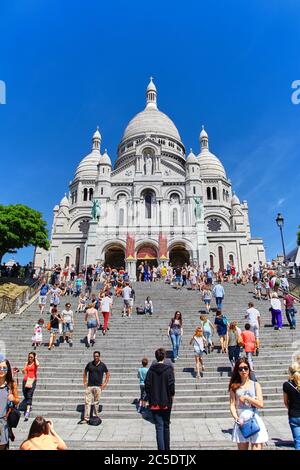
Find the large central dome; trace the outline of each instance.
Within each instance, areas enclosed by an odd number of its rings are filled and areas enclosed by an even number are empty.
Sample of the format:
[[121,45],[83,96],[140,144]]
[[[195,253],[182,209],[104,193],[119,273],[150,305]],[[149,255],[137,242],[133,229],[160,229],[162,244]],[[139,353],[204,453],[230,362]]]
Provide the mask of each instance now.
[[151,78],[150,82],[147,88],[147,101],[146,108],[135,116],[129,123],[126,128],[123,135],[122,141],[126,140],[132,137],[148,133],[169,137],[181,142],[181,137],[175,125],[171,119],[157,108],[156,99],[156,88]]
[[123,140],[145,133],[152,133],[173,138],[181,142],[181,139],[179,133],[175,125],[171,119],[165,114],[157,109],[147,108],[135,116],[129,123],[124,131]]

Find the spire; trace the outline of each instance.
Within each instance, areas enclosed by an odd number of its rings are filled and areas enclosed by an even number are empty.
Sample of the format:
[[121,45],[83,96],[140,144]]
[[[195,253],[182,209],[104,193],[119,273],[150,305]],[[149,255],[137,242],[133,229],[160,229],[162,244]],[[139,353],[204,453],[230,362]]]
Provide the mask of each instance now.
[[208,135],[204,128],[204,125],[202,125],[202,129],[200,133],[200,144],[201,150],[206,149],[208,150],[209,146],[208,145]]
[[157,93],[155,85],[153,82],[153,77],[150,77],[150,81],[147,88],[146,95],[146,108],[158,109],[157,108]]
[[92,141],[93,143],[92,149],[93,151],[95,150],[100,152],[101,136],[100,132],[99,131],[99,126],[97,126],[97,129],[93,135]]

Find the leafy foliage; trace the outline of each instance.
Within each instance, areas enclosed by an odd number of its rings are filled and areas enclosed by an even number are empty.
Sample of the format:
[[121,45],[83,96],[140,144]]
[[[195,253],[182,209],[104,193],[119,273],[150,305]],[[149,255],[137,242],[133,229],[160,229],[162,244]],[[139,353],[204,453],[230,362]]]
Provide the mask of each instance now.
[[18,204],[16,205],[7,205],[9,206],[0,205],[0,263],[4,253],[15,253],[17,249],[29,246],[37,246],[45,249],[49,249],[48,232],[46,227],[46,223],[42,218],[42,214],[39,212],[25,205]]

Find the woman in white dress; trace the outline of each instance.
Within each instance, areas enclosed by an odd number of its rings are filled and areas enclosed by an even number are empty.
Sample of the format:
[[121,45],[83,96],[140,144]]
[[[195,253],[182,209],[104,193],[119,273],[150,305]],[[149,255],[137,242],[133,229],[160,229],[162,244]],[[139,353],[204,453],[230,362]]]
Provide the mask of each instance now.
[[[251,445],[251,450],[262,450],[263,446],[268,440],[268,434],[262,418],[258,414],[257,409],[263,408],[263,398],[260,383],[250,380],[250,368],[248,360],[245,358],[239,358],[236,363],[233,371],[229,386],[230,396],[230,410],[235,422],[232,435],[233,442],[236,442],[239,450],[248,450],[250,443]],[[239,427],[242,425],[253,416],[255,412],[255,417],[260,429],[258,432],[247,438],[244,437]]]

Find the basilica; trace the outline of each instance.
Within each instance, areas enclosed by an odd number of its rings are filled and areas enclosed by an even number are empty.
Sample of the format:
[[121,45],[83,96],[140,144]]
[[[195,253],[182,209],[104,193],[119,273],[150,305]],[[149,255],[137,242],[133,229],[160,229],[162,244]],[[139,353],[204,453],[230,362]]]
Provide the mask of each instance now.
[[232,262],[239,272],[255,261],[265,262],[265,252],[262,238],[251,238],[247,201],[242,201],[233,193],[231,183],[220,160],[211,152],[208,135],[203,126],[199,138],[200,150],[196,155],[191,149],[188,155],[177,128],[171,119],[157,108],[157,88],[151,79],[146,91],[146,107],[133,117],[126,127],[117,151],[117,156],[114,166],[106,150],[101,150],[101,135],[98,128],[93,136],[91,152],[81,160],[69,185],[69,190],[54,209],[50,252],[37,248],[35,255],[35,266],[60,264],[64,266],[74,264],[78,271],[82,265],[101,263],[116,267],[125,267],[133,280],[136,276],[137,265],[142,261],[157,265],[165,264],[180,265],[185,263],[196,264],[202,268],[209,266],[215,270],[224,269],[228,261]]

